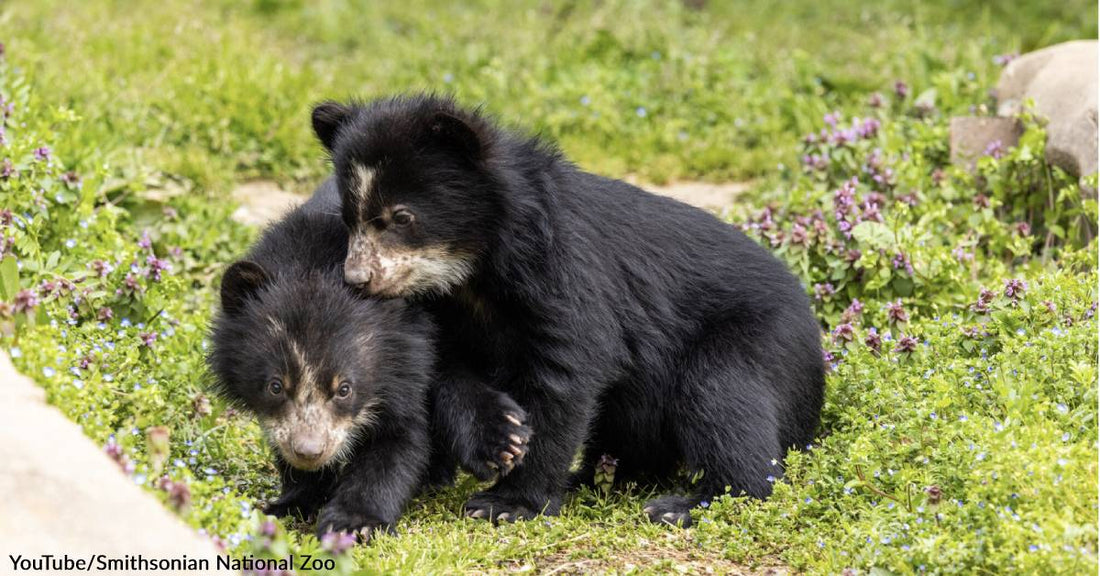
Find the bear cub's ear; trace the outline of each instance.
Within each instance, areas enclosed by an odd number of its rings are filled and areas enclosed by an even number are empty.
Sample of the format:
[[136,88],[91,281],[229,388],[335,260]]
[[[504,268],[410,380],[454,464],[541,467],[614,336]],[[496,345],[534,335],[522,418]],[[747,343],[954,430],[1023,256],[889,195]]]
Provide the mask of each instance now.
[[429,132],[428,137],[434,144],[442,146],[465,157],[470,160],[478,160],[482,158],[485,144],[476,127],[469,122],[449,112],[437,112],[431,119],[429,123]]
[[243,310],[245,304],[248,299],[254,297],[256,293],[268,283],[269,277],[265,270],[258,264],[248,261],[239,261],[230,266],[223,276],[220,293],[224,311],[231,315],[236,314]]
[[316,105],[312,112],[312,124],[314,132],[325,148],[331,151],[334,145],[336,136],[340,128],[350,117],[352,113],[352,107],[333,101],[327,101]]

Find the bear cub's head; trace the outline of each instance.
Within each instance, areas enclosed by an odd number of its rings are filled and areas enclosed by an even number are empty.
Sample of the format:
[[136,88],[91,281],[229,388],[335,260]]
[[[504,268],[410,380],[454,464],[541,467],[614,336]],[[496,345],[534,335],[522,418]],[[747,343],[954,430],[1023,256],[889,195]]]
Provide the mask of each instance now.
[[411,96],[379,100],[365,104],[325,102],[315,107],[312,116],[313,129],[331,155],[342,203],[342,217],[351,235],[344,270],[346,282],[376,296],[391,298],[450,293],[473,275],[479,257],[485,253],[493,241],[494,224],[502,218],[505,208],[492,180],[493,149],[503,136],[477,113],[461,109],[451,99],[432,96]]
[[361,298],[345,285],[337,268],[329,272],[296,270],[294,274],[272,275],[255,262],[239,261],[226,271],[221,286],[222,310],[214,322],[209,363],[216,378],[216,386],[223,397],[255,414],[269,442],[289,465],[311,471],[345,462],[355,448],[358,440],[377,426],[394,425],[391,405],[396,397],[418,397],[426,388],[430,369],[429,328],[399,300],[371,300]]

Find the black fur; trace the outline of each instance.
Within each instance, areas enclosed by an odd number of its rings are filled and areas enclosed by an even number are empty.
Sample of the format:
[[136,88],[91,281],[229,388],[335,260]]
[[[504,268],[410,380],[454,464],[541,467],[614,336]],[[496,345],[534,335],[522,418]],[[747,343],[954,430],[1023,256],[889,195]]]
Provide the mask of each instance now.
[[[340,268],[346,255],[347,235],[338,216],[339,200],[333,181],[328,181],[307,203],[267,229],[245,259],[228,268],[222,283],[222,312],[215,318],[209,360],[220,394],[261,417],[279,415],[281,398],[269,393],[270,377],[291,371],[300,376],[305,367],[297,365],[299,356],[307,357],[315,379],[324,383],[338,376],[349,378],[355,391],[345,402],[326,397],[323,405],[349,419],[374,402],[372,423],[356,427],[357,439],[345,462],[310,471],[294,469],[275,451],[283,485],[281,497],[266,508],[270,514],[309,517],[318,512],[318,531],[359,531],[366,536],[374,529],[391,529],[408,500],[425,480],[437,483],[450,482],[456,461],[484,479],[508,470],[520,459],[530,432],[522,423],[526,414],[508,396],[486,390],[469,381],[443,386],[447,391],[461,384],[482,401],[477,406],[431,395],[432,415],[427,409],[436,359],[433,347],[434,328],[426,312],[401,300],[370,300],[343,284]],[[521,437],[517,457],[515,437]],[[505,419],[510,413],[520,424]],[[273,330],[273,318],[282,329]],[[429,423],[436,429],[429,436]]]
[[[472,516],[510,519],[557,513],[573,457],[583,445],[585,476],[604,453],[618,458],[616,480],[665,480],[682,466],[699,477],[692,497],[664,497],[647,505],[651,520],[690,525],[690,507],[726,491],[763,498],[772,492],[768,476],[779,476],[786,449],[811,442],[818,422],[825,382],[819,328],[800,283],[778,260],[734,228],[703,211],[620,182],[579,171],[548,144],[496,127],[480,113],[462,109],[446,98],[416,95],[347,106],[328,143],[343,200],[342,215],[352,233],[377,233],[377,246],[444,247],[451,253],[473,255],[473,272],[459,283],[426,299],[442,329],[440,347],[450,363],[512,396],[527,412],[535,434],[523,467],[472,498],[466,508]],[[416,213],[414,224],[395,229],[376,217],[398,204]],[[351,188],[356,164],[373,169],[372,190],[364,202]]]

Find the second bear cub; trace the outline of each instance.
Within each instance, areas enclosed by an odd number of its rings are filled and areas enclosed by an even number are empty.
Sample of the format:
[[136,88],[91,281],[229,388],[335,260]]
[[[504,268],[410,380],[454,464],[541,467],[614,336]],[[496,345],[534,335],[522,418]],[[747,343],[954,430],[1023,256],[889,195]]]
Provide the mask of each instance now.
[[[503,394],[480,390],[473,381],[454,378],[443,380],[443,392],[435,394],[434,325],[419,308],[398,300],[369,300],[343,284],[341,266],[346,254],[347,237],[336,215],[340,201],[331,182],[324,185],[309,202],[268,229],[246,259],[230,266],[222,279],[222,310],[214,323],[209,361],[222,395],[255,414],[275,451],[283,485],[281,497],[265,510],[276,515],[318,516],[317,533],[347,531],[368,537],[374,529],[391,529],[407,502],[427,478],[429,459],[435,460],[431,481],[447,481],[451,462],[457,461],[484,479],[496,469],[506,474],[524,453],[529,431],[523,424],[524,412]],[[449,400],[451,388],[465,387],[489,402],[477,410]],[[463,437],[447,438],[446,433],[463,433]],[[430,426],[441,430],[433,440]]]

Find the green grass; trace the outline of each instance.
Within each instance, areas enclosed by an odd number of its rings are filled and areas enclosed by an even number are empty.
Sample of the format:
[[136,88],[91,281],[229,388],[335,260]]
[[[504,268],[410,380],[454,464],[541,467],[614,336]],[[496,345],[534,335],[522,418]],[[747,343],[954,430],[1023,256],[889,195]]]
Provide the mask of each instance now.
[[[609,495],[585,490],[572,496],[558,517],[498,527],[460,517],[473,481],[416,501],[398,527],[400,534],[336,556],[340,573],[529,571],[700,572],[783,564],[809,573],[1095,573],[1097,569],[1096,204],[1073,179],[1042,164],[1043,128],[1028,117],[1022,144],[999,159],[982,158],[975,175],[947,166],[948,116],[981,109],[998,73],[991,56],[1097,34],[1094,4],[886,3],[863,6],[839,0],[783,6],[751,1],[694,11],[674,2],[450,3],[232,2],[165,0],[152,9],[140,2],[28,2],[0,8],[0,96],[12,106],[0,154],[16,171],[0,180],[0,228],[0,345],[95,442],[118,447],[135,480],[240,556],[318,552],[319,544],[302,523],[281,522],[272,537],[253,506],[278,490],[269,455],[255,422],[208,397],[203,351],[221,270],[244,250],[256,233],[231,221],[227,190],[242,179],[269,178],[306,191],[328,169],[308,130],[309,103],[323,98],[378,95],[406,89],[450,90],[514,123],[559,139],[568,154],[590,170],[651,180],[755,178],[761,183],[730,211],[734,221],[791,265],[812,295],[833,359],[820,439],[786,459],[786,475],[767,502],[722,497],[696,515],[697,526],[687,532],[648,524],[641,511],[647,488],[618,485]],[[833,110],[883,123],[876,135],[845,146],[800,143]],[[882,193],[881,222],[867,218],[847,235],[835,212],[839,189],[854,175],[860,202]],[[147,441],[149,427],[168,426],[168,450]],[[189,498],[171,498],[159,476],[186,487]],[[800,168],[803,153],[826,157],[820,171]],[[158,280],[150,270],[150,257],[172,265]],[[883,185],[868,176],[884,166],[894,171]],[[905,99],[892,94],[895,79],[912,86]],[[914,105],[920,95],[936,100],[931,113]],[[865,105],[875,91],[885,94],[884,108]],[[909,318],[890,317],[890,303],[900,304]],[[874,333],[884,338],[877,352],[865,343]],[[44,144],[53,148],[47,161],[33,152]]]
[[827,110],[855,110],[872,91],[890,92],[895,80],[905,80],[919,94],[939,71],[970,71],[986,86],[996,77],[992,56],[1096,34],[1096,5],[1085,2],[1009,4],[938,1],[929,3],[826,1],[777,7],[771,2],[712,3],[699,12],[675,2],[638,1],[584,2],[348,2],[166,0],[151,9],[141,2],[69,2],[45,0],[6,6],[0,30],[42,87],[46,104],[71,106],[85,118],[80,137],[98,143],[94,150],[61,150],[73,163],[99,161],[84,155],[105,156],[121,167],[161,170],[219,194],[236,178],[271,178],[303,189],[317,181],[326,169],[308,131],[309,104],[325,98],[368,97],[406,90],[454,91],[464,102],[485,105],[506,120],[555,137],[583,166],[615,176],[635,174],[644,180],[701,179],[715,181],[756,178],[795,160],[793,135],[809,131]]

